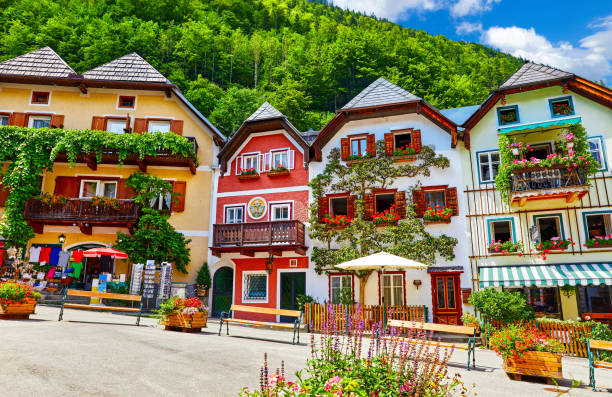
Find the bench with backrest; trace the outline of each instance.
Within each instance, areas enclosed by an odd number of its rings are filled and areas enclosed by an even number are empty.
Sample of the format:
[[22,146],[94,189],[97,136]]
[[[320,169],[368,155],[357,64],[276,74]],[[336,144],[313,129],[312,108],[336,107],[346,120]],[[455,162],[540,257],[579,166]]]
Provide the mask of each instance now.
[[[293,337],[292,344],[296,344],[296,334],[297,336],[297,343],[299,343],[299,329],[301,325],[302,313],[301,311],[293,310],[279,309],[239,305],[232,305],[229,312],[221,312],[219,335],[221,335],[222,328],[224,323],[226,324],[226,331],[229,336],[229,323],[233,323],[247,325],[266,326],[293,330]],[[232,313],[235,317],[235,312],[239,312],[263,314],[286,316],[295,318],[294,323],[286,323],[268,322],[244,319],[233,318]]]
[[[91,291],[86,291],[67,289],[64,294],[58,320],[60,322],[63,318],[64,307],[70,308],[116,312],[131,312],[138,313],[136,324],[138,327],[142,311],[142,297],[138,295],[111,293]],[[106,299],[131,301],[140,303],[138,308],[131,307],[111,306],[73,303],[65,302],[68,296],[84,297]]]
[[472,359],[472,366],[475,366],[475,355],[476,333],[476,328],[467,326],[441,324],[396,320],[389,320],[387,326],[398,330],[405,329],[411,329],[464,335],[468,336],[468,343],[442,342],[429,339],[427,340],[396,337],[397,341],[411,343],[419,343],[434,346],[438,345],[443,348],[450,348],[467,350],[468,354],[467,363],[467,369],[470,370],[470,356]]
[[608,351],[612,351],[612,341],[605,341],[589,339],[587,342],[589,365],[589,384],[595,391],[595,376],[594,372],[596,368],[612,369],[612,362],[601,361],[600,350]]

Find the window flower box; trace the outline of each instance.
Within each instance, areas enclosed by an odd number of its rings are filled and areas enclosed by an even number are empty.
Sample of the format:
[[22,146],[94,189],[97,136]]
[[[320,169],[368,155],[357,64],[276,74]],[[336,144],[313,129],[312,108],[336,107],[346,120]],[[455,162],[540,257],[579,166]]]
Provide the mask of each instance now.
[[543,260],[546,260],[548,254],[552,251],[560,251],[564,252],[566,250],[571,246],[576,244],[570,239],[565,240],[558,237],[554,237],[549,240],[542,241],[535,246],[539,256],[541,256]]
[[391,157],[393,162],[408,162],[416,160],[417,152],[414,148],[407,144],[406,146],[393,150],[393,154]]
[[428,207],[423,216],[424,223],[429,224],[438,224],[445,223],[447,224],[451,222],[451,217],[453,212],[452,208],[436,206],[434,207],[436,208]]
[[396,206],[394,203],[389,210],[381,211],[383,212],[373,213],[372,220],[376,226],[388,226],[396,224],[400,218],[396,211]]
[[585,247],[590,248],[603,248],[612,247],[612,234],[608,234],[610,235],[602,236],[595,236],[595,237],[591,239],[587,239],[584,245]]
[[499,241],[495,242],[491,242],[488,247],[488,252],[493,255],[505,255],[514,254],[518,253],[522,257],[523,251],[523,245],[522,241],[515,242],[511,241],[506,241],[504,242]]
[[270,177],[275,177],[280,176],[289,175],[290,171],[286,167],[282,166],[279,165],[278,167],[270,169],[271,170],[267,171],[267,175]]
[[352,223],[353,218],[343,215],[334,215],[332,212],[331,214],[327,214],[321,219],[322,223],[326,224],[329,228],[343,228]]
[[240,174],[238,175],[238,179],[241,180],[258,179],[260,176],[258,172],[253,168],[251,168],[246,170],[242,170]]
[[376,156],[375,155],[371,150],[366,150],[366,152],[362,155],[351,155],[346,158],[346,165],[350,167],[350,166],[361,163],[367,162]]

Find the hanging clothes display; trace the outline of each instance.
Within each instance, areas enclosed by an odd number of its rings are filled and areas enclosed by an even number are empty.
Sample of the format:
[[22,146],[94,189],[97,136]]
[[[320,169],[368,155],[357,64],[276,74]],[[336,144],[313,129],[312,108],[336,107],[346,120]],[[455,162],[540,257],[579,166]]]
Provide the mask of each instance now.
[[49,261],[50,256],[51,252],[51,248],[49,247],[42,247],[40,252],[39,261],[42,262],[48,263]]
[[53,265],[54,266],[58,264],[59,256],[60,251],[61,253],[61,247],[53,247],[51,250],[51,252],[49,258],[49,264]]
[[111,256],[109,255],[104,255],[100,256],[100,273],[112,273],[112,266],[113,260]]
[[58,266],[59,266],[65,269],[67,267],[69,258],[70,258],[71,254],[70,252],[64,251],[60,251],[58,255]]
[[75,250],[73,251],[72,252],[72,257],[76,263],[81,263],[83,259],[84,255],[84,251],[82,250]]
[[55,268],[51,268],[48,272],[46,276],[47,279],[53,279],[55,274]]
[[32,246],[30,249],[30,253],[29,262],[39,262],[40,258],[41,248],[40,246]]
[[75,279],[79,279],[83,268],[83,263],[81,262],[76,262],[71,264],[71,268],[74,269],[72,275]]

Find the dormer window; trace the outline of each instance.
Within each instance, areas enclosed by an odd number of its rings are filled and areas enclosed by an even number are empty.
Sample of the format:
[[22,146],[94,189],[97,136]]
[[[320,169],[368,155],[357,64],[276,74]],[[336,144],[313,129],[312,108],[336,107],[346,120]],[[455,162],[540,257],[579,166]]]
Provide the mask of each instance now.
[[574,109],[573,105],[572,98],[568,96],[568,97],[557,98],[549,100],[549,104],[551,112],[551,117],[555,118],[558,117],[562,117],[569,116],[574,114]]
[[49,104],[49,101],[50,93],[48,92],[33,91],[32,94],[31,100],[31,104],[38,105],[45,105]]
[[133,96],[119,96],[118,105],[119,108],[126,108],[133,109],[135,108],[135,104],[136,98]]
[[497,109],[499,125],[505,125],[519,123],[520,121],[518,108],[517,104],[512,106],[501,107]]

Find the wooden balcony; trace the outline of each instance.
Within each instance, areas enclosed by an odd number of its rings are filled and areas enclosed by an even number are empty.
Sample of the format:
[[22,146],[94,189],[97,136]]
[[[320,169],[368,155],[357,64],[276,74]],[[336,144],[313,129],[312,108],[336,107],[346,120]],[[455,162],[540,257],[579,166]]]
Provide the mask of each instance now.
[[288,221],[256,222],[231,224],[215,224],[213,227],[213,245],[211,248],[214,256],[219,256],[224,252],[238,252],[246,256],[254,256],[254,252],[267,252],[278,256],[282,255],[282,251],[294,251],[301,255],[305,255],[307,248],[305,245],[305,225],[299,221],[295,220]]
[[517,203],[523,207],[528,200],[534,200],[564,198],[568,204],[573,202],[585,195],[588,190],[584,168],[580,167],[574,168],[570,171],[565,167],[560,165],[556,165],[548,168],[534,167],[526,168],[518,170],[514,170],[512,185],[510,194],[512,203]]
[[128,227],[131,233],[133,227],[137,224],[140,214],[139,208],[133,200],[117,200],[120,206],[116,209],[104,206],[94,206],[89,199],[69,198],[65,204],[49,205],[43,204],[39,198],[31,198],[26,204],[24,212],[24,218],[34,229],[36,233],[43,233],[43,225],[60,225],[79,226],[83,234],[92,235],[92,226],[105,226]]

